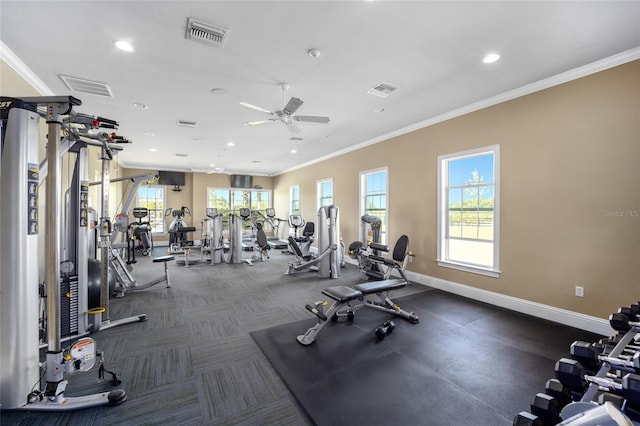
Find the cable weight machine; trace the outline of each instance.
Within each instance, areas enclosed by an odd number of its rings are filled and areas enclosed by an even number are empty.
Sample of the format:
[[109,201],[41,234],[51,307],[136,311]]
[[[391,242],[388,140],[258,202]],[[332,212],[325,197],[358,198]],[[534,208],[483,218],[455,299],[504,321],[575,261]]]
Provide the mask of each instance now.
[[[22,409],[36,411],[64,411],[103,405],[118,405],[126,400],[126,393],[122,389],[78,397],[65,397],[64,392],[68,382],[64,378],[65,373],[84,371],[92,366],[90,361],[98,356],[93,339],[86,338],[76,342],[66,354],[61,345],[60,318],[60,241],[61,185],[59,147],[63,117],[71,113],[73,106],[81,105],[81,101],[71,96],[55,96],[16,99],[0,97],[0,109],[2,128],[0,183],[0,234],[4,235],[0,242],[0,285],[1,297],[0,351],[3,367],[0,371],[0,405],[2,409]],[[40,367],[38,339],[38,269],[33,267],[34,260],[38,258],[38,185],[39,177],[38,154],[38,130],[39,118],[38,107],[47,109],[44,115],[48,126],[45,231],[45,268],[47,319],[46,333],[48,348],[46,355],[45,385],[43,390],[37,389],[40,382]]]

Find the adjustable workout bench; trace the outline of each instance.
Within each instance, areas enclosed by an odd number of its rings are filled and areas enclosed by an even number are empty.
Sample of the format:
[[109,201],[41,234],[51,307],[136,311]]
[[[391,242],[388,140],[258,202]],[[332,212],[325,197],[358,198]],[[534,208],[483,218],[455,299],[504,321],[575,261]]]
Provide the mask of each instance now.
[[[401,279],[388,279],[390,280],[375,281],[357,284],[352,287],[342,286],[334,286],[323,289],[322,293],[334,300],[334,301],[325,312],[324,308],[329,302],[317,302],[313,305],[306,304],[305,308],[314,314],[318,319],[316,325],[307,330],[305,334],[297,336],[297,341],[303,345],[309,345],[315,341],[317,335],[327,323],[328,317],[335,321],[344,316],[349,320],[354,320],[355,311],[363,307],[369,307],[404,318],[414,324],[419,322],[419,317],[412,312],[404,311],[390,299],[389,292],[406,286],[408,281]],[[374,294],[378,297],[380,301],[372,301],[365,298],[365,297]]]

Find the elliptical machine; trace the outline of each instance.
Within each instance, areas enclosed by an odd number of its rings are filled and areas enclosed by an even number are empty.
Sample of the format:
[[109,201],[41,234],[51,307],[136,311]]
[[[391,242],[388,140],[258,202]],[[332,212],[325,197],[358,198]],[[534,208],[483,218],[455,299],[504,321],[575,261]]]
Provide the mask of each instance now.
[[[141,220],[148,216],[148,209],[145,207],[134,207],[132,213],[137,220],[138,221],[129,225],[131,233],[132,241],[134,244],[133,251],[140,251],[143,256],[149,256],[153,248],[153,240],[151,230],[151,225],[149,221],[145,221]],[[139,243],[135,246],[136,241]]]

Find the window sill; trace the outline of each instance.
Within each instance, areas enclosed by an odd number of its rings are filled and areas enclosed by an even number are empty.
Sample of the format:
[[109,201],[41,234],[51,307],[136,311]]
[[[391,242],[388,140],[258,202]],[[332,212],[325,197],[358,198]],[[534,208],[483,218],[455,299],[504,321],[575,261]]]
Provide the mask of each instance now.
[[501,273],[499,270],[495,270],[488,268],[466,264],[457,263],[449,261],[437,260],[438,266],[444,267],[487,276],[495,278],[499,278]]

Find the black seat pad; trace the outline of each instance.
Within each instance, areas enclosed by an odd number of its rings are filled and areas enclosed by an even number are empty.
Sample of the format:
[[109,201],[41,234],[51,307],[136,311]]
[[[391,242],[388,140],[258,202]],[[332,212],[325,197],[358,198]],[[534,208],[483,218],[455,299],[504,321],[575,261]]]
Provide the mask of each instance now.
[[172,230],[170,230],[169,233],[181,233],[194,232],[196,231],[196,227],[182,227]]
[[322,290],[322,293],[341,303],[358,298],[362,296],[361,292],[350,287],[344,286],[332,286]]
[[373,281],[354,285],[353,288],[362,293],[363,294],[368,294],[377,293],[385,291],[389,291],[402,288],[407,285],[406,281],[399,279],[388,279],[390,280]]

